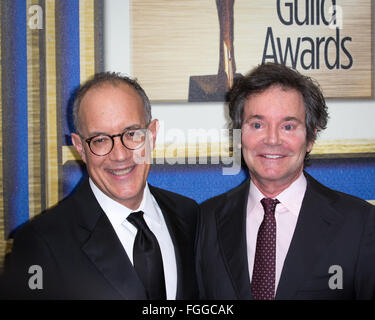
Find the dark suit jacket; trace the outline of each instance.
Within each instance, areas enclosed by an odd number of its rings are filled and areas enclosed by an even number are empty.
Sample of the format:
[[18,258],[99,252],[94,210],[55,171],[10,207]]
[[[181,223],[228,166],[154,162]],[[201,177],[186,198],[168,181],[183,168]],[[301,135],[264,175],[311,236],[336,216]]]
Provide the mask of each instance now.
[[[10,289],[16,298],[118,299],[146,299],[145,291],[137,275],[110,222],[98,203],[92,192],[87,179],[79,186],[74,194],[67,198],[54,208],[40,215],[23,227],[16,233],[12,253],[6,263],[5,279],[8,284],[8,298]],[[196,221],[198,206],[195,201],[165,190],[160,189],[150,186],[150,190],[158,203],[164,216],[174,246],[177,265],[177,299],[192,299],[197,298],[198,294],[196,282],[194,262],[194,239],[196,231]],[[28,268],[32,265],[38,265],[42,267],[43,273],[43,290],[29,290],[28,282],[34,273],[28,274]]]
[[[284,264],[275,299],[375,299],[375,207],[362,200],[330,189],[322,185],[305,173],[307,180],[307,188],[293,237]],[[199,235],[196,246],[197,254],[197,272],[199,288],[202,298],[211,299],[252,299],[248,266],[246,236],[246,211],[250,180],[224,194],[208,200],[201,205],[199,228]],[[339,285],[340,269],[329,270],[331,266],[340,266],[342,270],[342,289],[330,289],[329,282]]]

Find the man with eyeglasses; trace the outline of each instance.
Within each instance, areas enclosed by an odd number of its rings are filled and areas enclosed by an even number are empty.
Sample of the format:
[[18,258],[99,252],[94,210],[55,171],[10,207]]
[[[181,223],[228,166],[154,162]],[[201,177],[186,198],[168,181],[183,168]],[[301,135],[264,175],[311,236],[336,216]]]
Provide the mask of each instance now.
[[[100,73],[81,86],[76,94],[73,109],[73,117],[76,133],[72,133],[72,141],[86,166],[89,177],[79,185],[74,193],[54,208],[39,216],[16,233],[13,250],[7,263],[6,275],[10,278],[9,289],[15,297],[27,298],[80,299],[150,299],[154,300],[177,299],[193,299],[197,297],[197,288],[194,267],[193,247],[198,207],[195,201],[162,189],[153,187],[147,183],[151,160],[151,152],[156,139],[158,123],[156,119],[152,120],[150,103],[144,91],[136,81],[115,73]],[[42,288],[35,288],[32,283],[36,281],[28,271],[30,266],[39,266],[42,271]]]

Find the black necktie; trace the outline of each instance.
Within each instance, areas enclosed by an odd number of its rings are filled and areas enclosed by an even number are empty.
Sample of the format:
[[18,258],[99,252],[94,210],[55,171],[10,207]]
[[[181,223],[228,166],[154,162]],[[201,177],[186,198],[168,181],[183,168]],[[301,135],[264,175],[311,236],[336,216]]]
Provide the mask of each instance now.
[[276,205],[280,202],[276,199],[264,198],[261,200],[264,210],[264,216],[263,221],[258,231],[256,249],[251,286],[253,298],[256,300],[273,300],[275,293],[276,243],[276,228],[275,211]]
[[163,264],[160,248],[156,237],[148,227],[143,217],[143,211],[138,211],[130,214],[126,219],[138,229],[135,240],[133,250],[133,261],[135,269],[145,288],[148,299],[155,300],[166,300],[166,294]]

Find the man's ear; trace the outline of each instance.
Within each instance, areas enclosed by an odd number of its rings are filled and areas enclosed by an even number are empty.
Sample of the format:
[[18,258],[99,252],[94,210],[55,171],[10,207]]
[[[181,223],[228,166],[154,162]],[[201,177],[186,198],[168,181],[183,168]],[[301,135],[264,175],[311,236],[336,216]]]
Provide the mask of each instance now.
[[310,141],[312,142],[308,142],[307,145],[307,152],[310,153],[313,147],[314,143],[314,141]]
[[72,142],[75,148],[80,155],[84,163],[86,163],[86,155],[84,147],[82,143],[82,141],[81,137],[77,134],[76,133],[72,133],[71,136]]
[[315,142],[317,135],[318,131],[315,127],[314,132],[314,137],[312,141],[308,142],[307,143],[307,152],[309,152],[310,153],[312,149]]
[[148,128],[152,135],[152,142],[153,148],[154,150],[155,146],[157,135],[159,128],[159,123],[158,119],[153,119],[155,120],[152,120],[148,127]]

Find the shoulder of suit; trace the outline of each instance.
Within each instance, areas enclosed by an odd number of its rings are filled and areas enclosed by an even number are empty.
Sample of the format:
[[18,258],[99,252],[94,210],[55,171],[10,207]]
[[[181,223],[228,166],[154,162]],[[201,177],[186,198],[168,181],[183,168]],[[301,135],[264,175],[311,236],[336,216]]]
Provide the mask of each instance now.
[[211,209],[220,205],[224,202],[229,201],[231,201],[235,199],[239,199],[247,197],[249,189],[250,182],[249,178],[243,182],[243,183],[236,187],[224,193],[211,198],[207,200],[200,204],[201,209],[203,210],[207,209]]
[[72,224],[76,222],[77,210],[79,210],[77,207],[77,194],[75,190],[73,193],[69,195],[54,206],[44,211],[33,218],[17,229],[14,233],[15,238],[19,234],[37,233],[45,237],[54,236],[61,233],[61,231],[66,232],[70,228]]
[[150,191],[157,203],[162,212],[171,219],[175,219],[182,220],[186,228],[191,227],[194,233],[197,218],[199,210],[198,205],[196,201],[185,196],[163,189],[155,187],[149,185]]
[[159,196],[161,195],[163,196],[171,199],[178,202],[183,202],[191,204],[189,205],[193,205],[197,206],[197,202],[195,200],[177,193],[164,189],[163,189],[149,185],[150,190],[152,194]]
[[308,185],[308,189],[316,191],[322,196],[328,199],[336,208],[340,210],[346,211],[350,209],[355,209],[359,210],[363,209],[368,210],[374,210],[375,206],[374,206],[367,201],[355,196],[336,190],[330,188],[322,184],[318,181],[309,175],[305,174],[307,181]]

